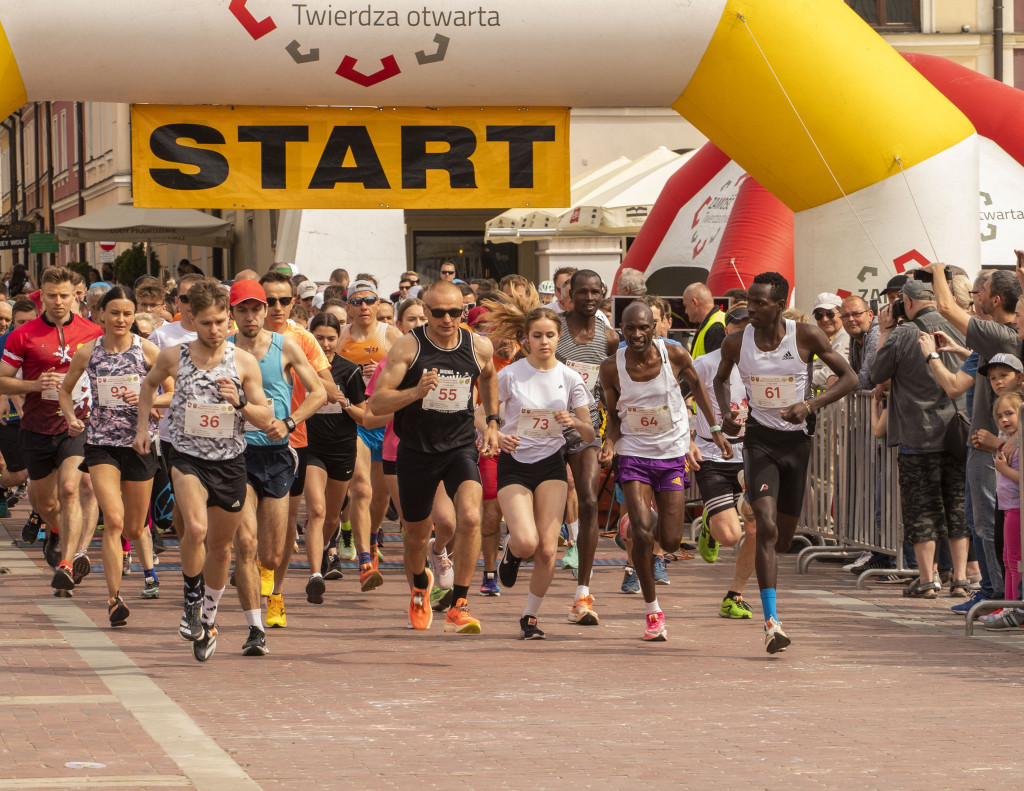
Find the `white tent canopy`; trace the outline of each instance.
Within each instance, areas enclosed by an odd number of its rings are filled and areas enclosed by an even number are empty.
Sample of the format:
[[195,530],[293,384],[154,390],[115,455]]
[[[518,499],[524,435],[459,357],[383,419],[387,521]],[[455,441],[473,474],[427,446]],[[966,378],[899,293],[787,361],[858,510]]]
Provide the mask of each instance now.
[[62,243],[98,242],[102,241],[117,242],[194,245],[216,247],[228,247],[232,246],[233,228],[232,222],[192,209],[148,209],[136,208],[130,203],[123,203],[91,212],[58,225],[56,229],[57,240]]
[[692,152],[682,155],[661,147],[633,161],[623,157],[587,173],[573,184],[571,190],[572,207],[566,208],[542,209],[511,209],[486,223],[486,238],[518,242],[565,237],[603,235],[632,235],[638,231],[669,177],[692,156]]

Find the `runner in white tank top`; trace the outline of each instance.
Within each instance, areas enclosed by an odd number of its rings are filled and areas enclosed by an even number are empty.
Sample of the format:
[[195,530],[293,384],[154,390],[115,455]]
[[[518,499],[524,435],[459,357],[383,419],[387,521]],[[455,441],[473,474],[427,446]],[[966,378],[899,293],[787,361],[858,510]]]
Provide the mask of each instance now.
[[[733,367],[738,366],[746,387],[750,413],[746,423],[744,454],[746,488],[757,522],[757,548],[755,564],[764,613],[766,650],[772,654],[785,650],[791,643],[778,622],[776,609],[777,547],[784,551],[790,545],[800,517],[810,450],[807,419],[815,410],[847,395],[856,388],[857,378],[846,360],[833,350],[825,334],[817,326],[782,319],[789,292],[789,283],[778,273],[768,272],[757,275],[747,293],[750,324],[743,334],[727,336],[722,347],[722,360],[713,386],[720,404],[729,402],[728,386]],[[809,367],[816,354],[839,378],[830,388],[812,398],[805,394]],[[722,426],[729,435],[739,434],[738,413],[730,409],[727,414],[723,409]]]
[[[689,427],[679,384],[681,376],[689,387],[699,408],[710,421],[714,419],[712,404],[706,389],[697,376],[689,355],[682,346],[668,345],[654,337],[655,323],[650,306],[634,301],[623,313],[622,330],[627,345],[603,361],[600,370],[601,383],[608,410],[607,438],[614,443],[619,456],[618,481],[623,490],[632,531],[634,565],[647,608],[645,640],[664,641],[667,636],[664,617],[655,595],[654,562],[654,535],[650,507],[653,498],[658,510],[658,539],[663,548],[670,549],[680,545],[685,517],[686,454],[689,449]],[[733,450],[718,425],[713,427],[712,436],[724,458],[730,458]]]

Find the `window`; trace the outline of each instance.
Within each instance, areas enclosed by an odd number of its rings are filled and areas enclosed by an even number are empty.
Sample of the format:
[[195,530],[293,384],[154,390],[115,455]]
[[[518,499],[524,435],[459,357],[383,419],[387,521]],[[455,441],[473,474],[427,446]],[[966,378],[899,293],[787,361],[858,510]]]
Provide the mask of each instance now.
[[428,281],[438,280],[441,263],[447,260],[455,264],[457,277],[467,281],[473,278],[489,277],[499,280],[506,275],[517,273],[517,246],[513,243],[484,242],[482,232],[471,232],[422,231],[414,233],[414,262],[412,268]]
[[846,0],[856,13],[873,27],[880,32],[901,31],[921,31],[920,0]]

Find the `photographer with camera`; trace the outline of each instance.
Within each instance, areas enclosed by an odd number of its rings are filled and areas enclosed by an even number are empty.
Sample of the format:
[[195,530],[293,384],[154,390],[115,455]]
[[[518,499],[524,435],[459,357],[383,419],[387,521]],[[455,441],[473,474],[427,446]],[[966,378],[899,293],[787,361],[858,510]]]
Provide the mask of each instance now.
[[[971,599],[953,609],[965,613],[977,602],[1000,594],[1004,587],[1002,559],[996,541],[996,479],[993,454],[998,451],[998,431],[992,413],[994,394],[988,378],[980,371],[996,354],[1005,353],[1019,355],[1021,348],[1013,318],[1022,289],[1013,273],[996,270],[982,287],[979,297],[980,307],[992,319],[987,321],[971,315],[957,304],[948,283],[941,278],[936,279],[934,293],[939,312],[960,333],[966,336],[966,347],[979,353],[979,371],[976,376],[971,427],[972,444],[967,461],[967,475],[971,496],[976,552],[982,575],[982,589]],[[923,274],[933,274],[941,269],[941,264],[933,263],[919,271]]]
[[[932,334],[941,331],[959,343],[963,336],[936,310],[934,284],[911,278],[902,286],[900,299],[881,309],[879,317],[880,342],[875,358],[870,365],[871,379],[878,384],[891,379],[888,415],[887,443],[898,448],[897,456],[902,517],[906,537],[913,545],[920,577],[902,590],[905,596],[934,599],[942,586],[934,577],[935,542],[947,535],[953,560],[955,582],[965,581],[969,534],[964,513],[965,483],[965,463],[945,449],[947,428],[963,405],[963,397],[951,399],[936,381],[929,368],[935,358],[926,360],[919,351],[918,342],[922,332]],[[959,360],[949,352],[936,354],[945,368],[952,372],[959,368]],[[905,321],[898,326],[895,321],[901,317]]]

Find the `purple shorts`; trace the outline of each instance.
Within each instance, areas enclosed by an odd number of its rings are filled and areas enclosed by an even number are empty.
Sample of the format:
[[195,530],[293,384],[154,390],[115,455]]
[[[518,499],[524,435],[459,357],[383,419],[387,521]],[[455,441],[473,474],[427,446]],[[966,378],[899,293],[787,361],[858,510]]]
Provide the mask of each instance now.
[[683,491],[687,484],[685,456],[667,459],[649,459],[625,455],[619,457],[619,464],[617,480],[620,486],[630,481],[636,481],[650,485],[655,492],[670,491]]

